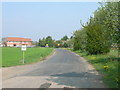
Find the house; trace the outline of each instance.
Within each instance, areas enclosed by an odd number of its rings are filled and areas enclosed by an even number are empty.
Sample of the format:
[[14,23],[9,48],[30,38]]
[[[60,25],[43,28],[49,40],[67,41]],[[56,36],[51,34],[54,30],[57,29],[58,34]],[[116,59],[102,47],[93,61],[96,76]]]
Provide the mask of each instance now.
[[13,37],[7,37],[2,40],[4,41],[6,46],[9,47],[20,47],[22,45],[31,46],[32,44],[32,39],[27,38]]

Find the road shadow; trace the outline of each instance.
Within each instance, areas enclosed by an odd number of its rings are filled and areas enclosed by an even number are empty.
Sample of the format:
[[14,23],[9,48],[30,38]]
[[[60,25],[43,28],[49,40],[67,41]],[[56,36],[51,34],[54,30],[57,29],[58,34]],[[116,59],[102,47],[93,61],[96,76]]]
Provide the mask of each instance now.
[[73,72],[63,73],[51,75],[51,78],[47,80],[50,81],[57,83],[58,85],[62,85],[71,86],[77,88],[105,88],[105,85],[103,84],[101,76],[98,74],[94,73],[94,70],[90,70],[89,72],[80,72],[82,73]]
[[94,70],[90,70],[92,71],[88,73],[89,72],[80,72],[82,73],[72,72],[64,73],[51,75],[51,76],[56,77],[92,77],[90,78],[94,77],[92,78],[99,77],[99,75],[96,75],[94,72]]

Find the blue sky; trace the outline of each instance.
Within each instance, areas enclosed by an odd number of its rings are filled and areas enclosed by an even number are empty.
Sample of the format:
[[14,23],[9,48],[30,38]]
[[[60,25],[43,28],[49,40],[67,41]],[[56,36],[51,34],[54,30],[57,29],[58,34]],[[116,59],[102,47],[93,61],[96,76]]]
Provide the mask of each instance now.
[[22,37],[31,38],[35,41],[38,41],[39,38],[41,38],[45,37],[49,35],[53,37],[53,39],[57,40],[61,38],[65,35],[69,36],[70,37],[74,31],[79,29],[81,28],[80,21],[81,19],[84,23],[89,20],[87,19],[94,14],[93,13],[100,5],[96,2],[7,2],[2,4],[2,14],[3,20],[2,18],[3,34],[2,32],[3,37]]

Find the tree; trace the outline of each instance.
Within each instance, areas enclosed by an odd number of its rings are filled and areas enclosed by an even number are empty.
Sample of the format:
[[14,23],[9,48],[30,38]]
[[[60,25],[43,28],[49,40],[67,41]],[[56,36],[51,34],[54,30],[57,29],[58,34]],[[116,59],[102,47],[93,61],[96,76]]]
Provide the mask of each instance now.
[[110,45],[111,47],[110,42],[108,37],[106,37],[106,34],[108,33],[104,33],[104,30],[101,24],[94,23],[94,25],[89,24],[86,28],[86,35],[87,33],[86,41],[87,39],[86,44],[86,51],[90,54],[99,54],[106,53],[110,51]]
[[84,29],[82,27],[82,29],[75,31],[73,36],[74,42],[74,46],[73,44],[74,50],[80,50],[84,51],[86,47],[86,34]]
[[74,40],[73,36],[71,36],[69,40],[67,42],[69,48],[73,48]]
[[54,42],[54,47],[58,48],[63,46],[63,42],[60,40],[58,40]]
[[65,37],[64,35],[62,39],[61,37],[61,40],[65,40],[65,41],[69,39],[66,34]]
[[[97,9],[94,13],[94,17],[90,17],[89,21],[84,25],[82,25],[85,30],[86,34],[86,51],[90,53],[91,54],[100,54],[109,52],[112,44],[116,43],[118,46],[120,41],[119,37],[120,35],[119,29],[120,30],[119,22],[118,18],[119,14],[118,11],[119,13],[119,7],[118,7],[120,3],[120,2],[108,2],[106,3],[100,3],[101,5],[101,7]],[[78,43],[78,44],[75,45],[75,47],[77,46],[77,49],[81,49],[80,38],[80,36],[77,37],[79,37],[77,40],[75,36],[75,43]]]
[[53,47],[54,45],[54,39],[53,41],[51,36],[47,36],[45,42],[46,45],[47,43],[49,47]]
[[39,39],[38,45],[41,47],[45,47],[46,42],[45,39],[46,38],[41,39],[43,40]]
[[38,46],[42,46],[41,45],[42,40],[40,39],[39,38],[38,45]]
[[68,46],[69,45],[65,42],[63,45],[64,48],[67,48]]
[[78,34],[79,31],[75,31],[73,37],[74,38],[73,43],[73,49],[75,50],[79,50],[80,48],[80,42],[79,37],[80,33]]

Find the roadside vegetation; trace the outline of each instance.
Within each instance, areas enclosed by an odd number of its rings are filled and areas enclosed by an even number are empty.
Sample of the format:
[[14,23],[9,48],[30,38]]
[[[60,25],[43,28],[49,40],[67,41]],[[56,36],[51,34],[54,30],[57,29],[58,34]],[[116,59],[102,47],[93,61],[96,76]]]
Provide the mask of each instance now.
[[120,77],[118,72],[119,68],[118,70],[118,64],[119,66],[118,61],[119,59],[117,55],[118,55],[117,50],[112,50],[108,53],[106,54],[92,55],[88,54],[85,52],[78,50],[74,51],[73,49],[68,49],[78,54],[83,57],[91,64],[95,67],[98,72],[99,70],[99,72],[102,76],[103,77],[103,81],[108,87],[113,88],[117,88],[119,87]]
[[74,32],[72,40],[73,42],[73,47],[72,51],[73,51],[79,54],[87,59],[96,69],[97,70],[101,73],[103,77],[103,81],[111,88],[118,88],[120,83],[120,76],[119,74],[120,72],[118,68],[120,64],[120,54],[119,56],[120,50],[120,32],[119,17],[118,17],[120,13],[119,14],[120,7],[118,7],[120,4],[120,2],[102,2],[104,3],[100,3],[100,7],[94,12],[94,16],[89,18],[89,21],[84,24],[83,25],[81,21],[82,28]]
[[[24,65],[22,64],[23,52],[22,54],[21,48],[15,48],[3,47],[2,50],[2,67],[14,66],[19,65]],[[25,64],[27,64],[40,61],[42,60],[52,52],[54,50],[51,48],[27,48],[26,52],[25,53]]]

